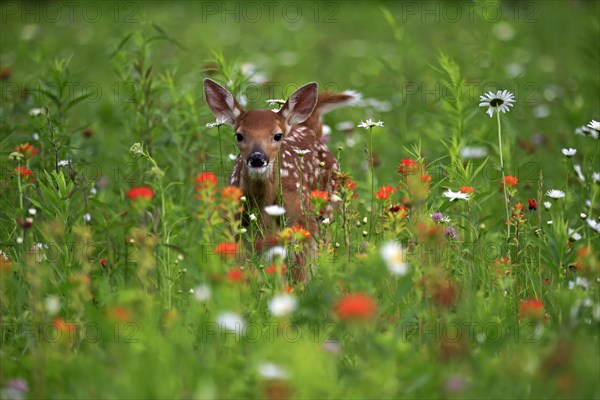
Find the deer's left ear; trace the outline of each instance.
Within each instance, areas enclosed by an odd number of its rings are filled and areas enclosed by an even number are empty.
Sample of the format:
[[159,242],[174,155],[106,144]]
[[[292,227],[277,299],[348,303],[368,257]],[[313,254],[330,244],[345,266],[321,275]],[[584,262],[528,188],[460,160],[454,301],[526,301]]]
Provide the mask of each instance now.
[[284,117],[290,126],[301,123],[310,117],[317,103],[318,95],[318,84],[315,82],[311,82],[297,89],[288,99],[279,112],[280,115]]

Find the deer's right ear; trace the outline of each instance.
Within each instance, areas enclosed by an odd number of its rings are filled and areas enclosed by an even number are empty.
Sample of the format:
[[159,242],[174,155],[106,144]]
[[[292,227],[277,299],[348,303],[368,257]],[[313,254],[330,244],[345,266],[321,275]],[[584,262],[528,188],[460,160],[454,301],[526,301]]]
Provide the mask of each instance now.
[[215,117],[230,125],[234,124],[236,119],[244,110],[229,91],[217,83],[210,79],[206,78],[204,81],[204,89],[205,95],[208,105]]

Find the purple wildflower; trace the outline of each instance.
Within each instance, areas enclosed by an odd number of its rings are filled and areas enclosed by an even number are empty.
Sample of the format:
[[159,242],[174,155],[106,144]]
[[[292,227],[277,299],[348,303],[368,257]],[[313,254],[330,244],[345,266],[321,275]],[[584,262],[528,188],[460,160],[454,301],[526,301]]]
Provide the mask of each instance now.
[[450,226],[445,229],[445,234],[446,238],[456,239],[456,232],[455,228]]

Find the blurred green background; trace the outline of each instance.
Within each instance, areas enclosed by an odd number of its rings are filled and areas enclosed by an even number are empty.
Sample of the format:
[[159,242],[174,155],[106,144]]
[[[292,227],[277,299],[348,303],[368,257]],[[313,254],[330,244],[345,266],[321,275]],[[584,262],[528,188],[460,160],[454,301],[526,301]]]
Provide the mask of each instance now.
[[[589,292],[568,289],[566,266],[576,262],[575,247],[567,249],[567,223],[593,234],[578,213],[597,210],[584,204],[596,186],[578,183],[571,164],[561,156],[561,147],[574,147],[587,177],[597,170],[597,142],[573,134],[576,128],[600,117],[600,1],[358,2],[198,2],[126,1],[0,2],[0,156],[4,168],[0,186],[6,206],[0,212],[0,239],[22,256],[26,251],[13,244],[21,230],[15,223],[19,195],[8,155],[18,143],[32,142],[41,152],[29,164],[38,179],[26,196],[36,200],[40,184],[52,193],[53,183],[43,172],[53,170],[55,161],[71,159],[76,168],[62,170],[78,186],[74,196],[53,197],[65,206],[62,214],[41,206],[29,245],[49,238],[59,242],[77,235],[103,243],[89,260],[80,261],[68,250],[55,262],[44,263],[75,274],[84,266],[91,270],[97,304],[70,294],[73,284],[65,279],[59,285],[39,274],[23,275],[24,261],[16,262],[7,294],[6,321],[24,327],[31,319],[28,286],[31,276],[44,281],[44,292],[62,295],[79,314],[65,306],[64,318],[80,321],[104,321],[105,308],[125,303],[144,328],[138,344],[124,343],[85,343],[76,349],[35,341],[17,331],[0,353],[11,358],[2,378],[44,376],[49,392],[77,397],[216,397],[217,392],[248,398],[262,396],[253,377],[256,360],[271,357],[294,370],[298,397],[368,397],[376,387],[380,393],[453,397],[453,392],[438,385],[458,373],[465,375],[472,394],[521,398],[533,394],[553,396],[565,385],[565,393],[597,394],[597,325],[568,320]],[[414,158],[413,145],[419,145],[433,179],[428,208],[446,207],[455,222],[462,218],[459,206],[441,197],[441,185],[473,185],[477,193],[473,211],[481,243],[503,245],[504,208],[498,190],[497,124],[478,105],[482,93],[503,88],[514,93],[518,103],[502,118],[507,174],[519,176],[519,201],[541,197],[545,189],[558,188],[568,192],[565,219],[553,225],[541,224],[541,205],[525,242],[536,257],[520,271],[533,283],[523,296],[541,296],[551,317],[542,339],[533,344],[502,337],[502,341],[468,342],[474,351],[464,361],[442,360],[431,343],[399,340],[396,332],[369,325],[365,331],[350,325],[335,333],[346,347],[335,361],[321,350],[321,343],[220,343],[217,337],[205,341],[197,327],[210,318],[205,307],[191,299],[189,289],[208,279],[207,271],[224,269],[215,256],[207,262],[199,239],[211,224],[194,218],[199,209],[192,180],[202,170],[215,170],[219,155],[217,130],[204,126],[214,120],[203,99],[202,80],[207,76],[229,84],[223,73],[239,74],[247,84],[231,89],[248,100],[248,107],[265,107],[264,99],[287,97],[298,85],[317,80],[323,89],[360,91],[366,103],[361,107],[338,109],[324,117],[332,129],[329,146],[358,184],[358,202],[364,202],[370,190],[363,146],[366,130],[342,130],[336,125],[349,121],[354,127],[365,118],[383,119],[385,127],[373,129],[377,186],[398,184],[397,163],[403,158]],[[151,218],[168,217],[149,231],[171,236],[168,244],[189,252],[178,267],[174,250],[160,246],[161,266],[179,270],[173,289],[173,308],[167,310],[145,292],[120,280],[129,260],[118,258],[130,230],[141,224],[124,193],[134,185],[159,185],[156,194],[167,193],[166,205]],[[306,313],[297,318],[319,323],[330,318],[332,304],[341,292],[339,279],[351,290],[371,291],[382,297],[387,311],[415,324],[419,289],[408,280],[402,290],[408,304],[389,298],[388,278],[374,246],[372,253],[323,267],[324,280],[312,283],[299,297]],[[461,275],[466,293],[453,319],[495,323],[511,332],[519,304],[499,285],[488,293],[495,256],[474,258],[467,264],[468,251],[456,245],[446,267],[456,272],[468,265],[478,267],[475,281]],[[460,138],[458,147],[485,146],[491,166],[472,183],[442,175],[457,168],[429,168],[435,162],[448,166],[450,138]],[[211,311],[236,307],[255,321],[267,320],[265,287],[214,286],[219,288]],[[129,150],[150,123],[153,155],[166,176],[162,181],[148,172],[148,160],[132,160]],[[89,94],[62,117],[55,104],[38,90],[54,91],[55,82],[64,78],[65,64],[68,59],[69,80],[61,101],[67,102]],[[30,109],[49,106],[60,128],[58,154],[53,154],[45,119],[29,117]],[[141,60],[153,79],[149,96],[131,91],[145,80],[134,66]],[[458,102],[448,90],[449,70],[461,83]],[[540,246],[533,224],[544,227],[551,246]],[[224,128],[226,153],[238,153],[229,128]],[[367,214],[357,207],[356,239],[362,241],[360,217]],[[36,361],[35,348],[45,350],[48,368]],[[559,280],[543,287],[541,277],[549,271]],[[115,264],[106,269],[98,261],[104,257]],[[427,314],[435,322],[439,320],[435,309]],[[169,314],[176,329],[167,330]],[[51,267],[39,270],[53,277]]]

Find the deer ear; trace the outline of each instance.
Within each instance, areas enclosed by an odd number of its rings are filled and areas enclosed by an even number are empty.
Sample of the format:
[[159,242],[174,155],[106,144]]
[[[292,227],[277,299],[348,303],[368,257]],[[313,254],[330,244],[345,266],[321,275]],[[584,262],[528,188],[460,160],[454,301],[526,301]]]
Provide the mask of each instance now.
[[317,103],[318,95],[318,84],[315,82],[311,82],[297,89],[288,99],[279,112],[286,120],[289,126],[301,123],[310,117]]
[[214,116],[219,119],[230,125],[234,124],[236,119],[244,110],[229,91],[217,83],[210,79],[206,78],[204,81],[204,91],[207,103]]

